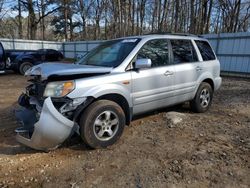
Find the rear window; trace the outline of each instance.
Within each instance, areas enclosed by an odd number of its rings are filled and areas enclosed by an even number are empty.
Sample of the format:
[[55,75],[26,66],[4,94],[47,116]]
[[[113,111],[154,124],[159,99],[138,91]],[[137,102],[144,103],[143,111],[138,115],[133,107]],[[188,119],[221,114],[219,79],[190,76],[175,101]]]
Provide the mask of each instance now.
[[201,41],[197,40],[195,41],[197,45],[203,59],[203,61],[215,60],[216,59],[212,49],[208,42],[206,41]]
[[176,64],[188,62],[194,62],[198,61],[198,58],[194,48],[191,41],[189,40],[179,40],[173,39],[175,40],[171,40],[172,50],[173,50],[174,62]]

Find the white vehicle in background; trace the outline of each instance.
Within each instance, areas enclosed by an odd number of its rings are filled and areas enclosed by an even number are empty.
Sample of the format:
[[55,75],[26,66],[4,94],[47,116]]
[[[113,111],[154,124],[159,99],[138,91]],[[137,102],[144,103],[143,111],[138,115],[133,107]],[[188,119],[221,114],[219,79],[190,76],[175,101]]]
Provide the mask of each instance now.
[[24,107],[16,114],[22,124],[16,131],[18,141],[30,147],[40,150],[47,150],[55,148],[66,140],[72,133],[77,132],[86,144],[93,148],[104,148],[115,143],[121,136],[125,125],[129,124],[134,115],[189,101],[193,112],[204,112],[208,110],[212,102],[213,94],[221,85],[220,64],[207,40],[193,35],[170,34],[164,35],[154,34],[148,35],[121,38],[104,42],[85,56],[75,64],[42,64],[33,67],[26,72],[26,76],[30,77],[31,84],[26,88],[26,92],[19,97],[19,104]]

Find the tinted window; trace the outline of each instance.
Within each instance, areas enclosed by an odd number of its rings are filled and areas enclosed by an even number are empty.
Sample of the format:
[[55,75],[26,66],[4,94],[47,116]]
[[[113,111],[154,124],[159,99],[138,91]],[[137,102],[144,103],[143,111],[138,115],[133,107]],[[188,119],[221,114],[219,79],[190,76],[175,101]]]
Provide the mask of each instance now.
[[193,62],[198,61],[197,55],[191,41],[189,40],[171,40],[171,42],[173,53],[174,59],[174,63],[176,63]]
[[167,65],[169,64],[169,58],[168,53],[169,55],[168,48],[168,44],[167,40],[161,39],[162,40],[157,39],[159,40],[153,40],[149,41],[142,47],[138,53],[137,58],[137,59],[146,58],[151,59],[152,63],[152,67],[155,67]]
[[198,47],[202,57],[204,61],[213,60],[215,60],[216,59],[211,47],[210,46],[207,41],[195,41]]
[[3,48],[1,44],[0,45],[0,56],[2,59],[3,54],[4,50],[3,52]]
[[57,52],[58,51],[52,50],[48,50],[48,54],[56,54]]

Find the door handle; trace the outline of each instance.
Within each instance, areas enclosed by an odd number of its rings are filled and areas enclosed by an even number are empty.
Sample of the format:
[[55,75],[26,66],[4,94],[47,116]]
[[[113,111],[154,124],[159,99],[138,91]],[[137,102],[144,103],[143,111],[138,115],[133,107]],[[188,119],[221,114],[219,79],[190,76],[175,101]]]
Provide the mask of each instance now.
[[163,74],[166,76],[169,76],[174,74],[174,72],[172,71],[167,71]]
[[201,71],[203,69],[199,66],[197,66],[196,69],[196,71]]

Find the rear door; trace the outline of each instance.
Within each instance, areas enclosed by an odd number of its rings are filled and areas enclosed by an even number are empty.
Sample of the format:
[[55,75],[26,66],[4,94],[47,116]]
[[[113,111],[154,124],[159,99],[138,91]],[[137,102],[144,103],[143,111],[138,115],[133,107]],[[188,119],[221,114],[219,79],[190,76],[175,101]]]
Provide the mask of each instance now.
[[4,70],[6,66],[5,58],[5,54],[4,49],[1,43],[0,44],[0,71]]
[[195,40],[195,42],[198,48],[201,55],[203,61],[202,66],[203,72],[209,72],[213,74],[211,75],[215,77],[213,78],[220,77],[220,64],[218,60],[217,60],[215,55],[210,45],[207,41],[203,40]]
[[173,87],[174,81],[174,68],[170,64],[169,45],[169,41],[166,39],[155,39],[149,41],[145,43],[139,51],[137,55],[137,59],[142,59],[144,58],[151,59],[152,63],[151,68],[143,69],[136,71],[132,71],[132,95],[134,108],[133,109],[135,114],[159,108],[160,107],[167,106],[168,102],[172,102],[169,98],[174,95]]
[[172,60],[175,65],[175,90],[176,96],[179,96],[178,101],[180,102],[192,99],[197,84],[197,80],[202,71],[202,63],[199,59],[194,47],[193,42],[192,40],[182,39],[171,39],[172,55]]

